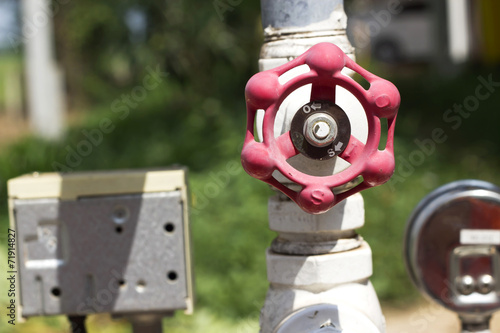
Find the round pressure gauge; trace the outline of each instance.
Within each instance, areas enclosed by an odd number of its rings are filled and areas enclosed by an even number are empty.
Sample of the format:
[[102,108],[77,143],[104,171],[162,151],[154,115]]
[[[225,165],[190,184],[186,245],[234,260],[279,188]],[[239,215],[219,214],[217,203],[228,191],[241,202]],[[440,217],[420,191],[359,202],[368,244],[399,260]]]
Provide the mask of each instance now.
[[450,183],[435,190],[422,200],[413,212],[408,222],[405,237],[405,257],[408,271],[414,283],[420,291],[436,302],[449,309],[458,313],[462,318],[487,318],[500,307],[500,188],[490,183],[476,180],[463,180]]

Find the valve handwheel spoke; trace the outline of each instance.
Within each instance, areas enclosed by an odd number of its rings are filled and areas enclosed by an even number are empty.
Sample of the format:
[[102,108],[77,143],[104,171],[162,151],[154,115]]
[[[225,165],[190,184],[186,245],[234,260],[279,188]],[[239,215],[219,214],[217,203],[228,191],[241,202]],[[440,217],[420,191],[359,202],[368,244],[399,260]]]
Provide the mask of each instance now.
[[335,97],[336,87],[334,86],[318,85],[320,84],[313,83],[311,88],[311,92],[310,99],[312,101],[318,100],[322,100],[335,101]]
[[365,148],[365,144],[352,135],[351,136],[349,140],[349,143],[346,148],[339,156],[341,158],[348,162],[348,163],[353,164],[362,153]]
[[[247,135],[242,152],[242,163],[247,173],[270,184],[290,197],[305,211],[314,214],[324,213],[339,202],[362,190],[385,183],[393,174],[395,165],[393,147],[394,125],[400,102],[399,92],[393,84],[367,71],[355,63],[336,46],[330,43],[319,43],[297,58],[275,69],[258,73],[251,78],[246,87],[246,96],[248,117],[247,132],[253,135],[255,111],[262,108],[266,113],[262,129],[265,142],[257,143],[252,135]],[[368,137],[365,144],[351,134],[351,124],[345,110],[335,104],[336,86],[341,86],[357,98],[363,107],[368,125]],[[297,89],[311,83],[310,101],[297,110],[290,124],[290,130],[274,139],[274,124],[279,107],[283,100]],[[311,159],[321,161],[339,157],[351,164],[347,169],[331,176],[319,177],[303,173],[294,168],[287,160],[299,153]],[[281,85],[278,77],[294,68],[305,64],[311,69],[307,73],[301,74]],[[298,193],[278,182],[272,175],[276,169],[291,181],[301,186],[302,190]],[[345,67],[363,76],[370,84],[370,88],[366,90],[351,78],[341,73]],[[381,134],[380,119],[387,119],[389,126],[385,150],[378,150]],[[363,182],[338,195],[333,195],[334,188],[347,184],[362,175]]]
[[290,136],[290,131],[288,131],[275,139],[278,147],[283,156],[284,156],[285,160],[294,156],[295,156],[300,153],[296,148],[294,145]]

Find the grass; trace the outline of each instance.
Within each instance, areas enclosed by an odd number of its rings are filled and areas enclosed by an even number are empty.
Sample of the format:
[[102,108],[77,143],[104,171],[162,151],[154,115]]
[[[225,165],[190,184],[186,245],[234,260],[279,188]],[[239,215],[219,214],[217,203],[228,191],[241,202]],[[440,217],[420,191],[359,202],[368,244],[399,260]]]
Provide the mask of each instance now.
[[[258,316],[255,315],[236,320],[237,319],[216,316],[211,312],[206,309],[201,309],[193,316],[187,316],[181,313],[176,314],[173,318],[165,318],[163,321],[163,328],[165,332],[174,333],[184,333],[201,332],[214,333],[227,332],[252,333],[258,331]],[[67,333],[70,329],[69,324],[63,316],[48,318],[33,318],[22,324],[18,324],[13,327],[8,327],[4,324],[0,324],[0,328],[2,332],[9,333],[19,332],[26,333]],[[125,319],[111,319],[109,315],[105,314],[90,316],[86,323],[88,332],[111,333],[133,333],[131,326]]]
[[20,81],[23,72],[22,65],[22,58],[15,54],[8,53],[3,55],[0,51],[1,62],[0,60],[0,72],[2,75],[0,78],[0,105],[4,105],[5,99],[4,93],[7,85],[12,84],[12,82],[9,82],[9,79],[12,79],[12,76],[17,76]]
[[[263,303],[267,287],[265,267],[265,250],[275,235],[267,228],[267,198],[273,193],[266,185],[247,176],[239,165],[239,154],[243,138],[245,117],[243,97],[213,98],[202,97],[167,80],[122,120],[107,104],[91,112],[83,124],[71,128],[63,141],[54,143],[28,137],[6,148],[0,155],[0,175],[4,185],[7,179],[32,171],[53,171],[54,161],[65,165],[69,150],[74,149],[85,136],[82,132],[96,129],[103,118],[109,118],[115,127],[92,152],[71,170],[92,170],[153,167],[181,164],[189,167],[192,200],[191,215],[197,299],[195,315],[191,317],[180,314],[163,321],[167,332],[257,332],[259,310]],[[463,103],[467,96],[473,95],[479,83],[478,75],[485,77],[491,74],[500,82],[500,70],[480,68],[466,71],[451,80],[427,74],[411,79],[392,78],[401,91],[403,102],[399,114],[396,139],[397,181],[364,192],[366,211],[366,226],[359,231],[372,247],[374,262],[373,283],[382,301],[397,304],[412,302],[418,296],[407,277],[402,258],[402,239],[407,217],[421,198],[438,186],[457,179],[476,178],[500,184],[499,154],[500,92],[494,92],[455,129],[442,116],[455,103]],[[0,328],[1,332],[67,332],[68,325],[64,318],[32,318],[25,324],[8,327],[2,317]],[[90,317],[89,332],[131,332],[129,325],[122,321],[113,322],[104,314]],[[435,128],[441,128],[447,137],[444,143],[434,143],[424,151],[414,140],[428,143]],[[1,231],[7,227],[6,188],[0,188]],[[206,185],[210,182],[220,184],[216,195],[206,196]],[[227,169],[237,164],[229,176]]]

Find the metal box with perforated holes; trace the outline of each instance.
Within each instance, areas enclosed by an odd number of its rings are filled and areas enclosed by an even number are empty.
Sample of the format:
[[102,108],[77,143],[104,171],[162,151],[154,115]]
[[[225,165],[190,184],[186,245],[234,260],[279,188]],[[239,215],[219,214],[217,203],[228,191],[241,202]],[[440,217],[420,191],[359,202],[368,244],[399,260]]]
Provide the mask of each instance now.
[[193,295],[190,253],[186,176],[185,169],[168,170],[101,172],[61,174],[32,174],[13,179],[8,182],[11,228],[16,229],[17,245],[17,267],[19,275],[20,295],[18,301],[23,317],[55,315],[82,315],[94,313],[131,314],[151,313],[168,314],[176,310],[184,310],[188,313],[192,312]]

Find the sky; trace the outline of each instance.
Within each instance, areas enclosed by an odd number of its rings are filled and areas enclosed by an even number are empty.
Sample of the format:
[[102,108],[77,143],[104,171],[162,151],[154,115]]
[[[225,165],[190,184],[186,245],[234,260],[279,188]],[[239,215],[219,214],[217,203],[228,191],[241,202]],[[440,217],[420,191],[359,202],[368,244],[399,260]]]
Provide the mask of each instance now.
[[11,47],[11,43],[9,39],[9,34],[17,33],[17,21],[16,10],[17,4],[16,0],[0,0],[0,48],[3,49]]

